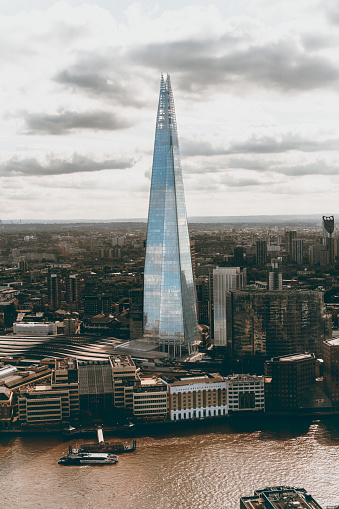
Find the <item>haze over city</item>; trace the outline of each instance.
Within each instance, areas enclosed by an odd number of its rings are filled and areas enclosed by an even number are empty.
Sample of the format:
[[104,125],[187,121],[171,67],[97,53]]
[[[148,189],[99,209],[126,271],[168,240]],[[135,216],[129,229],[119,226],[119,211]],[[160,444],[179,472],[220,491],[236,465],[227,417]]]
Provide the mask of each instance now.
[[338,176],[338,37],[339,7],[334,1],[286,1],[282,4],[265,0],[226,2],[118,2],[98,1],[85,3],[73,0],[62,2],[35,0],[30,2],[2,0],[1,4],[2,94],[3,114],[0,121],[0,173],[2,194],[1,219],[110,219],[147,217],[156,111],[160,73],[170,73],[174,92],[188,216],[228,216],[278,214],[325,214],[337,212]]

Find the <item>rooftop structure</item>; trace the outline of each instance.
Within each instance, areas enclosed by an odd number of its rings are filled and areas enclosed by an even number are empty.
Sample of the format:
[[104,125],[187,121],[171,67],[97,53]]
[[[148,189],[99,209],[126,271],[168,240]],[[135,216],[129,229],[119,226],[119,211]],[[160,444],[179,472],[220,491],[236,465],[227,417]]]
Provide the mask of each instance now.
[[305,489],[291,487],[279,486],[277,487],[268,487],[262,490],[257,490],[254,492],[254,496],[248,497],[241,497],[240,502],[240,509],[289,509],[293,508],[304,509],[322,509],[321,507]]
[[190,351],[198,336],[195,292],[183,184],[174,102],[169,75],[166,80],[161,76],[160,92],[156,126],[151,188],[149,210],[144,278],[144,336],[155,339],[167,349],[171,349],[174,356],[180,355],[183,346]]

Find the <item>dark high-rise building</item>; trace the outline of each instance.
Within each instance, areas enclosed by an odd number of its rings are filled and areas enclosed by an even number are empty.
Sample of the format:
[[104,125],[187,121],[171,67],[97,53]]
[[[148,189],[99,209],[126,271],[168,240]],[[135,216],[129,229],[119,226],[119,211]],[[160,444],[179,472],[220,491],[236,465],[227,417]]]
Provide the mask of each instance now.
[[160,92],[156,126],[151,188],[149,208],[144,277],[144,336],[172,349],[174,356],[184,347],[190,351],[198,338],[195,289],[193,276],[181,165],[173,96],[169,75],[165,81],[161,76]]
[[130,339],[141,339],[143,332],[143,289],[134,289],[129,291],[129,303],[130,325]]
[[334,216],[323,216],[322,220],[323,222],[323,244],[325,245],[328,252],[328,258],[329,264],[333,264],[335,261],[335,250],[334,227]]
[[245,250],[242,246],[238,246],[234,248],[234,266],[238,266],[240,267],[245,265]]
[[263,240],[257,240],[256,243],[256,265],[258,266],[262,266],[266,265],[267,261],[267,241]]
[[303,240],[301,239],[293,239],[292,242],[292,261],[298,264],[298,265],[302,265],[304,261],[303,256]]
[[61,287],[60,276],[56,274],[50,274],[48,277],[48,303],[51,310],[55,310],[59,308],[60,308],[61,302]]
[[313,353],[299,353],[290,355],[272,358],[271,360],[265,362],[265,411],[270,412],[279,413],[292,412],[298,409],[304,396],[309,392],[311,386],[315,384],[316,372],[316,360]]
[[281,291],[282,289],[282,276],[281,265],[282,261],[281,257],[276,259],[272,259],[268,269],[268,289],[271,291],[277,291],[275,290]]
[[66,301],[69,305],[71,311],[78,311],[79,309],[80,291],[79,279],[78,275],[73,274],[68,277],[66,281]]
[[292,254],[292,241],[297,238],[297,232],[295,231],[286,231],[285,234],[285,249],[289,256],[293,255]]
[[227,326],[227,346],[235,358],[240,358],[244,356],[263,355],[271,357],[291,354],[295,352],[313,352],[318,356],[322,356],[322,341],[330,337],[331,330],[328,323],[329,319],[325,312],[323,293],[317,290],[303,290],[263,291],[250,290],[246,291],[233,291],[227,292],[226,306]]

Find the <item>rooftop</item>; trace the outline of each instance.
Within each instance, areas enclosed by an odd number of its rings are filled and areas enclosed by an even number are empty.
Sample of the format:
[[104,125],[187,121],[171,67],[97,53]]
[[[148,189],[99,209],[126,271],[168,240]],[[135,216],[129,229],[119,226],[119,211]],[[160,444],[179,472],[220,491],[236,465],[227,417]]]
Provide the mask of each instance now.
[[337,338],[325,341],[325,343],[329,345],[330,346],[339,346],[339,337],[337,337]]
[[242,506],[246,507],[246,509],[289,509],[292,507],[298,509],[321,509],[320,505],[312,497],[304,488],[293,488],[289,486],[279,486],[271,488],[266,488],[262,490],[256,490],[253,497],[241,497]]
[[280,486],[278,487],[269,487],[262,490],[256,490],[253,497],[242,497],[241,500],[242,504],[241,507],[245,507],[247,509],[288,509],[292,508],[301,509],[322,509],[321,507],[306,490],[302,488],[297,488]]

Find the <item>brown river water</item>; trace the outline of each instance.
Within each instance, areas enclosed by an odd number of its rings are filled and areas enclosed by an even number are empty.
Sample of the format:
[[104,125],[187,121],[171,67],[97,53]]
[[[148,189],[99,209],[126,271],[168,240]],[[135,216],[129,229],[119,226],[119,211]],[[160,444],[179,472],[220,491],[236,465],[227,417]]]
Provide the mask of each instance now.
[[[329,505],[339,504],[339,417],[326,420],[306,420],[284,419],[272,421],[265,420],[254,423],[244,416],[243,421],[184,427],[149,428],[134,433],[133,438],[138,439],[136,452],[121,455],[117,465],[97,466],[62,466],[57,463],[59,459],[68,449],[68,443],[53,435],[15,437],[0,433],[0,509],[6,509],[88,509],[153,509],[157,508],[170,509],[238,509],[240,496],[251,495],[254,489],[275,485],[290,485],[306,488],[324,509]],[[68,442],[75,446],[76,440]]]

